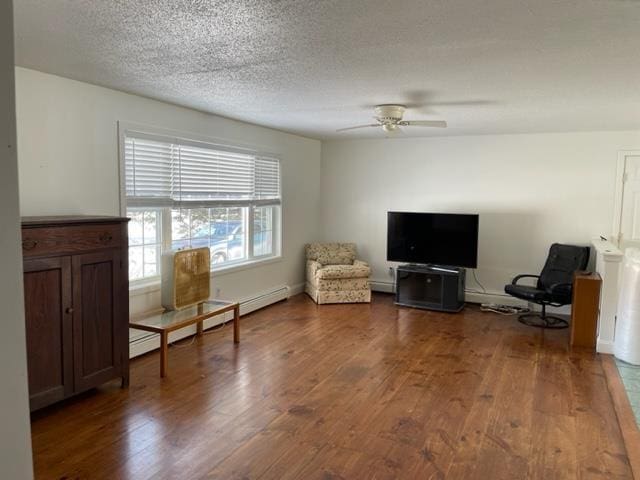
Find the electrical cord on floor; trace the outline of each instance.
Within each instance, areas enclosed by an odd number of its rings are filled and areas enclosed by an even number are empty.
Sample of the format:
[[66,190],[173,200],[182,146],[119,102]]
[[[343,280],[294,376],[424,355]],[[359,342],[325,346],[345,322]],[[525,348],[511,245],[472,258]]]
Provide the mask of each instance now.
[[530,312],[531,311],[529,308],[525,307],[506,305],[496,304],[490,303],[481,304],[480,310],[482,311],[496,313],[503,315],[517,315]]
[[227,324],[231,322],[231,320],[223,322],[222,323],[203,332],[203,335],[207,335],[218,332],[219,331],[223,329]]
[[169,342],[168,345],[173,347],[180,348],[188,347],[194,343],[197,335],[194,334],[188,343],[176,343],[180,341],[180,340],[175,341],[173,342]]
[[511,296],[503,293],[493,292],[488,292],[484,286],[479,280],[476,273],[476,269],[471,269],[473,277],[475,282],[481,289],[481,290],[470,288],[465,288],[465,293],[483,294],[492,296],[493,297],[500,297],[511,298]]
[[478,279],[476,272],[476,269],[472,269],[472,274],[477,285],[482,289],[482,293],[485,293],[486,295],[487,291],[485,287],[484,287]]
[[467,289],[469,288],[465,289],[465,293],[483,294],[487,293],[480,290],[472,289]]
[[[195,341],[198,335],[194,334],[191,338],[189,342],[179,343],[182,339],[167,343],[170,346],[181,348],[191,346]],[[217,332],[225,327],[228,322],[222,322],[221,324],[211,328],[203,332],[203,336],[206,335]]]

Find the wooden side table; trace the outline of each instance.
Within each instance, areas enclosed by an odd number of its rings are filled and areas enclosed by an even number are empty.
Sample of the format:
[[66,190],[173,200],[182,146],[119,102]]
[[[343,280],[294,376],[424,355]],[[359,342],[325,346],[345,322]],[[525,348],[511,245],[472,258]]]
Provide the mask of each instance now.
[[184,309],[171,311],[166,311],[160,314],[132,320],[128,323],[130,328],[152,332],[160,334],[161,343],[160,352],[161,361],[160,368],[160,376],[165,377],[167,372],[168,360],[168,334],[173,331],[195,324],[197,324],[197,335],[202,335],[204,329],[203,324],[204,320],[230,311],[234,311],[234,343],[238,344],[240,340],[239,329],[239,303],[220,300],[210,300]]
[[584,347],[595,350],[597,339],[597,329],[599,313],[599,305],[601,285],[602,281],[600,275],[596,273],[578,271],[574,274],[570,334],[570,347]]

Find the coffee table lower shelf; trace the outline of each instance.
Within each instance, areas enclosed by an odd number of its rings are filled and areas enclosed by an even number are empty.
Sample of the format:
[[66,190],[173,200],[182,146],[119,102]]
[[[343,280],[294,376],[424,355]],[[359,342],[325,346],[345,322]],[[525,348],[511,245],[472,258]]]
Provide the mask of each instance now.
[[220,300],[212,300],[180,310],[168,311],[155,315],[132,319],[129,323],[130,328],[147,331],[160,334],[160,376],[164,378],[167,374],[168,360],[168,336],[170,332],[195,324],[197,325],[197,335],[201,336],[204,330],[203,325],[204,320],[230,311],[234,311],[233,329],[234,343],[238,344],[240,340],[239,323],[239,303]]

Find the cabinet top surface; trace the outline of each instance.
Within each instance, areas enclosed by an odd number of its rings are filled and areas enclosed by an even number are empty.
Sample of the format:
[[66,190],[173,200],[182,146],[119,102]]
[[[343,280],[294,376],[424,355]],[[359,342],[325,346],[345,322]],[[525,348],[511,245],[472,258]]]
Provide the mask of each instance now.
[[63,216],[25,216],[21,218],[21,223],[23,227],[43,226],[52,225],[84,224],[107,223],[126,222],[130,221],[127,217],[109,216],[75,215],[67,215]]

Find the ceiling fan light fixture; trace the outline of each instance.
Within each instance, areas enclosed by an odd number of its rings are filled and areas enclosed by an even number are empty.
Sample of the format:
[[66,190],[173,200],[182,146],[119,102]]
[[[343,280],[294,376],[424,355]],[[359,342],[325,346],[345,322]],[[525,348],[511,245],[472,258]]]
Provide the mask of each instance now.
[[401,120],[406,109],[406,106],[397,104],[382,104],[374,107],[374,111],[376,115],[376,117],[390,119]]
[[340,128],[335,131],[341,132],[365,128],[382,128],[383,132],[388,134],[397,133],[402,131],[401,127],[424,127],[447,128],[447,122],[440,120],[403,120],[403,115],[407,106],[396,104],[382,104],[374,107],[375,117],[376,123],[365,125],[357,125],[352,127]]

